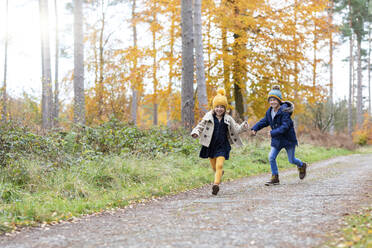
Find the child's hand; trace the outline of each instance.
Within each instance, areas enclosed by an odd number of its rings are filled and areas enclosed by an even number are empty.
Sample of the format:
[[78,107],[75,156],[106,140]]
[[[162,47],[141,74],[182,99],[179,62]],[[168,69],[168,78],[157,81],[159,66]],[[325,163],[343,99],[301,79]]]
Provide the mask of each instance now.
[[193,139],[194,138],[198,138],[198,135],[194,133],[195,134],[192,134]]
[[268,138],[271,138],[271,133],[272,132],[268,131]]
[[244,121],[243,126],[245,129],[249,129],[249,125],[247,121]]
[[251,134],[252,136],[256,136],[256,132],[257,133],[255,130],[251,130]]

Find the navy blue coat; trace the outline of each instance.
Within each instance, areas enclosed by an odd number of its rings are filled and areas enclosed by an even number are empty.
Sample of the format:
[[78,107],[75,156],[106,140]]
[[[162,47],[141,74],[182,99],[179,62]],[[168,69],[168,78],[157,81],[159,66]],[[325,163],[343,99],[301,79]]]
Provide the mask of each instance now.
[[261,119],[251,130],[258,131],[261,129],[270,125],[272,130],[270,133],[272,138],[271,142],[271,146],[275,147],[277,149],[287,148],[295,146],[298,144],[294,128],[293,122],[291,118],[292,113],[294,108],[293,103],[287,101],[282,104],[277,113],[272,120],[271,111],[272,107],[269,108],[266,113],[264,118]]

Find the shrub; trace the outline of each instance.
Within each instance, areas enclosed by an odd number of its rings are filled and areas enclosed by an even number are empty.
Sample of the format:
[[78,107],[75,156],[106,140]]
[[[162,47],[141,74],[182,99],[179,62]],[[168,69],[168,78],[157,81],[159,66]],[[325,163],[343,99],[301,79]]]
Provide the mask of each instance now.
[[362,125],[360,126],[362,127],[357,126],[355,130],[352,135],[353,135],[353,142],[359,145],[363,145],[372,144],[372,118],[366,113],[364,116],[364,120]]

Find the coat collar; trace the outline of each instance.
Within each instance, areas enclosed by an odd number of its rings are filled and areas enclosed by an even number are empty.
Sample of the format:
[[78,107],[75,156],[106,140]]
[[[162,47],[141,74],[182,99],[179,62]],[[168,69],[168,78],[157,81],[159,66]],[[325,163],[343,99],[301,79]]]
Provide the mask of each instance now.
[[[209,121],[213,123],[214,123],[213,114],[213,110],[212,110],[208,112],[207,112],[203,118],[204,120]],[[224,119],[224,123],[227,123],[225,124],[230,125],[230,116],[226,113],[225,112]]]

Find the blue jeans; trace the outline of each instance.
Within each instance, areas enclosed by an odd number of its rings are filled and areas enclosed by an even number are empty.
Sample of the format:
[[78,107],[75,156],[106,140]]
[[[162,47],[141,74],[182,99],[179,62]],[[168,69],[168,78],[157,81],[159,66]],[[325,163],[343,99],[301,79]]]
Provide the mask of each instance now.
[[[273,175],[278,175],[278,169],[276,161],[276,158],[280,151],[274,147],[271,147],[271,150],[269,154],[269,160],[271,168],[272,174]],[[298,166],[296,167],[300,167],[303,165],[302,161],[296,158],[295,157],[295,146],[287,148],[285,148],[287,153],[289,162],[292,164],[294,164]]]

